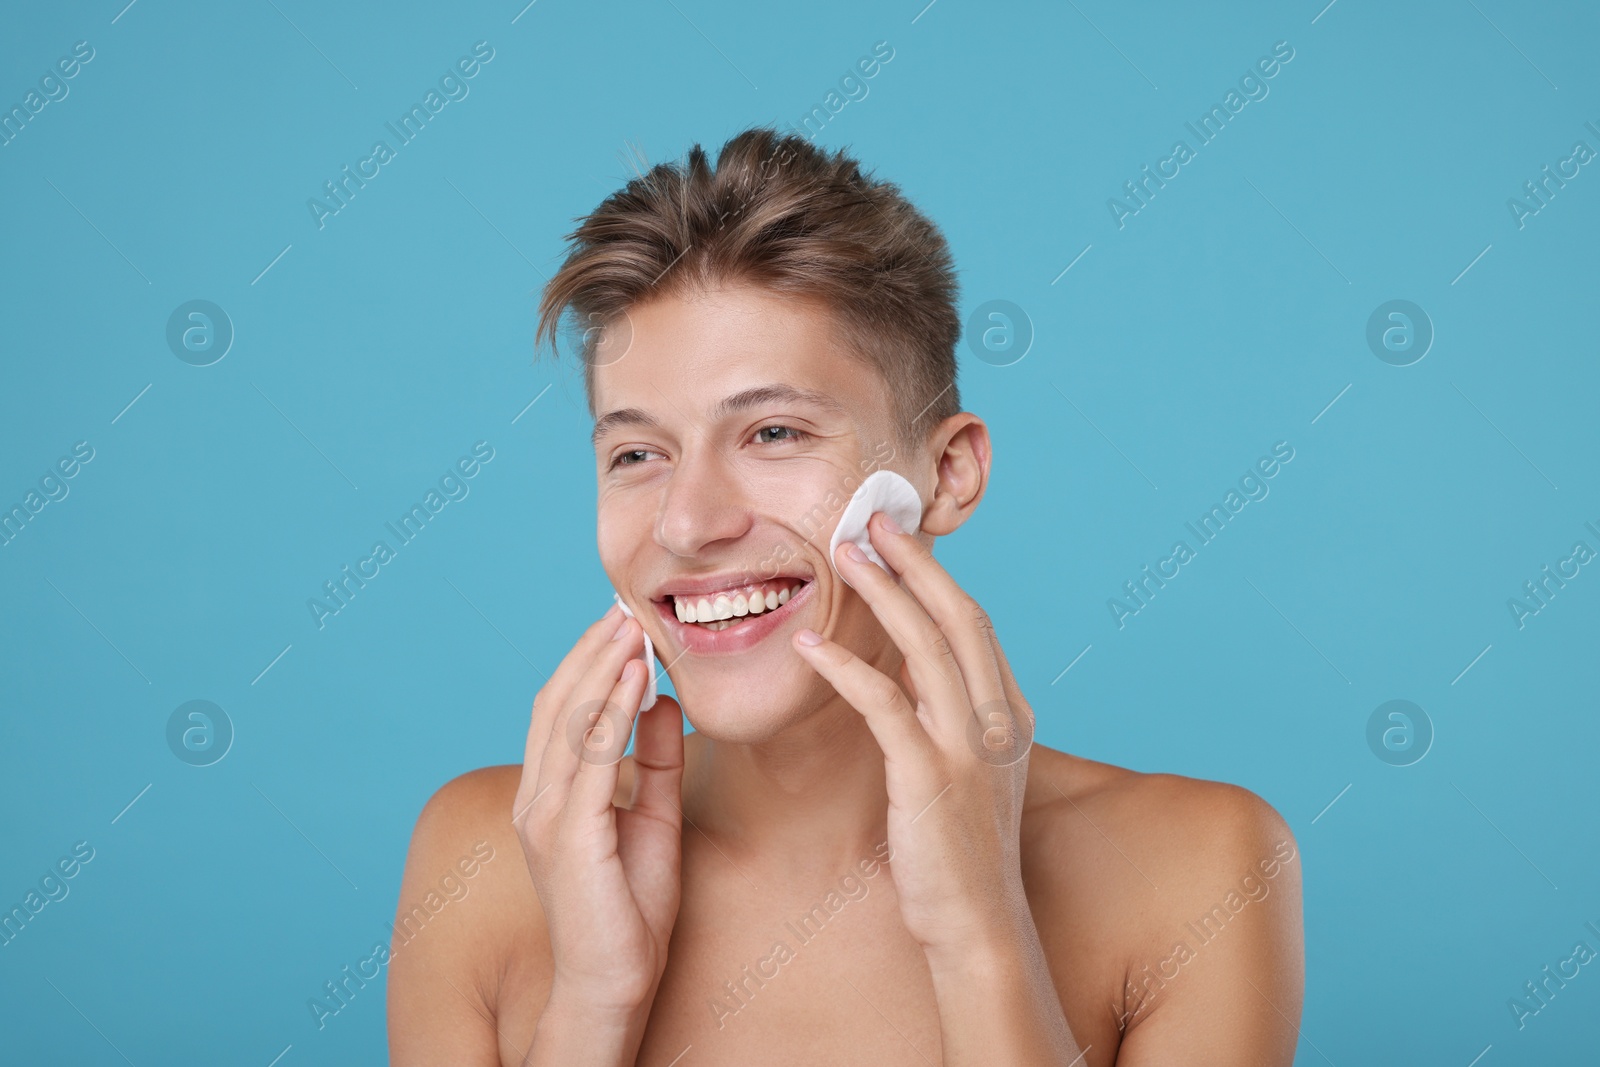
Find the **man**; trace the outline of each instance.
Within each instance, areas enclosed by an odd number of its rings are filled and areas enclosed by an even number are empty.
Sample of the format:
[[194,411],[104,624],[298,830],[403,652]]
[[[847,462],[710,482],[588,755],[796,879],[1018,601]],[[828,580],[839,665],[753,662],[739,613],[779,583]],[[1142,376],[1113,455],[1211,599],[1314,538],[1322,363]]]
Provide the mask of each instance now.
[[[892,185],[863,176],[855,162],[762,127],[731,139],[712,168],[702,150],[636,178],[587,217],[541,304],[540,337],[568,310],[585,324],[585,379],[595,424],[600,559],[632,618],[614,608],[585,631],[535,698],[523,764],[475,770],[443,786],[420,814],[407,863],[398,923],[415,935],[396,947],[389,982],[390,1051],[394,1064],[897,1064],[1290,1065],[1304,986],[1298,851],[1283,819],[1252,792],[1226,784],[1126,770],[1031,744],[1034,716],[985,613],[934,560],[930,546],[971,517],[986,489],[992,456],[986,424],[960,407],[955,386],[956,286],[944,238]],[[894,576],[846,542],[829,558],[828,541],[853,488],[878,467],[903,474],[922,500],[921,527],[907,533],[875,514],[867,538]],[[477,846],[505,859],[477,867],[471,896],[436,911],[419,907],[441,871]],[[646,634],[678,692],[643,710]],[[1037,576],[1041,610],[1048,610],[1049,576]]]

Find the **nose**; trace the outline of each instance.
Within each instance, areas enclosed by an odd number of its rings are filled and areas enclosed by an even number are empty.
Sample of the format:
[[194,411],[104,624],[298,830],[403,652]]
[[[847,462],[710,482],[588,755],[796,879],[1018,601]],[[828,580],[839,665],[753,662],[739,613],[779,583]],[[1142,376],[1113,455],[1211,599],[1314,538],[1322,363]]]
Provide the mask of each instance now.
[[654,532],[654,541],[678,557],[694,557],[719,542],[736,540],[751,528],[752,515],[744,490],[731,466],[711,448],[703,445],[685,450],[663,489]]

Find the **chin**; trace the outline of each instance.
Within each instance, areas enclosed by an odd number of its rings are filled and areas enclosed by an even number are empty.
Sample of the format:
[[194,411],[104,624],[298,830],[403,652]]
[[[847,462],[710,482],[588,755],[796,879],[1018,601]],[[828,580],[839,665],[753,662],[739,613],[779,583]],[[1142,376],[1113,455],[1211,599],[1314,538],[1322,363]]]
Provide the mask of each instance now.
[[696,732],[711,740],[731,744],[760,744],[772,741],[815,712],[833,693],[831,687],[800,661],[795,670],[782,672],[776,678],[772,673],[685,677],[684,685],[675,685],[687,719]]
[[826,634],[829,593],[810,573],[797,573],[755,583],[731,584],[712,577],[669,583],[649,599],[657,615],[655,646],[663,664],[670,664],[675,692],[692,727],[712,740],[754,744],[773,738],[820,706],[834,691],[791,647],[792,634],[805,626]]

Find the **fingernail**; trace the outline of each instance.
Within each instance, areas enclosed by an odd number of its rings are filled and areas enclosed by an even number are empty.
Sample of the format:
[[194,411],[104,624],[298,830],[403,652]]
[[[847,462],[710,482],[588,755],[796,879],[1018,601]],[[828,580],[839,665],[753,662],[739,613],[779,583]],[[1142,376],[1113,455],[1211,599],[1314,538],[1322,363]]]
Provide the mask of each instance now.
[[898,524],[892,519],[886,511],[881,514],[881,525],[884,530],[891,534],[900,534],[904,532]]
[[797,632],[796,637],[799,643],[809,646],[815,646],[821,643],[823,639],[820,634],[808,628],[802,628]]
[[620,604],[614,600],[608,609],[602,616],[602,620],[612,617],[618,613],[620,609]]
[[856,562],[865,563],[869,562],[868,558],[860,548],[854,542],[845,542],[847,556]]
[[639,660],[630,660],[626,663],[622,673],[622,680],[627,681],[632,681],[638,674],[639,664]]
[[628,624],[633,620],[624,616],[610,640],[614,641],[622,638],[628,628]]

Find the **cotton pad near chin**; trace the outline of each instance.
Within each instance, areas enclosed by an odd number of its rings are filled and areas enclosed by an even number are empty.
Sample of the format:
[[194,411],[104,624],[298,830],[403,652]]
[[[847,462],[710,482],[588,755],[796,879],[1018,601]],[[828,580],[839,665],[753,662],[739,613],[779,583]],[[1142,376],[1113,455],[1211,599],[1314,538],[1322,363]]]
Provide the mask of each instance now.
[[868,523],[874,512],[883,511],[909,534],[919,530],[922,513],[921,500],[915,488],[907,479],[893,471],[881,469],[868,476],[857,489],[848,503],[830,540],[829,559],[832,565],[839,544],[846,540],[854,542],[870,560],[898,579],[898,575],[873,548],[868,532]]
[[[644,635],[644,657],[648,670],[648,681],[638,711],[649,710],[658,700],[657,676],[657,663],[651,639],[646,631]],[[636,616],[615,590],[614,597],[623,614],[631,618]]]

